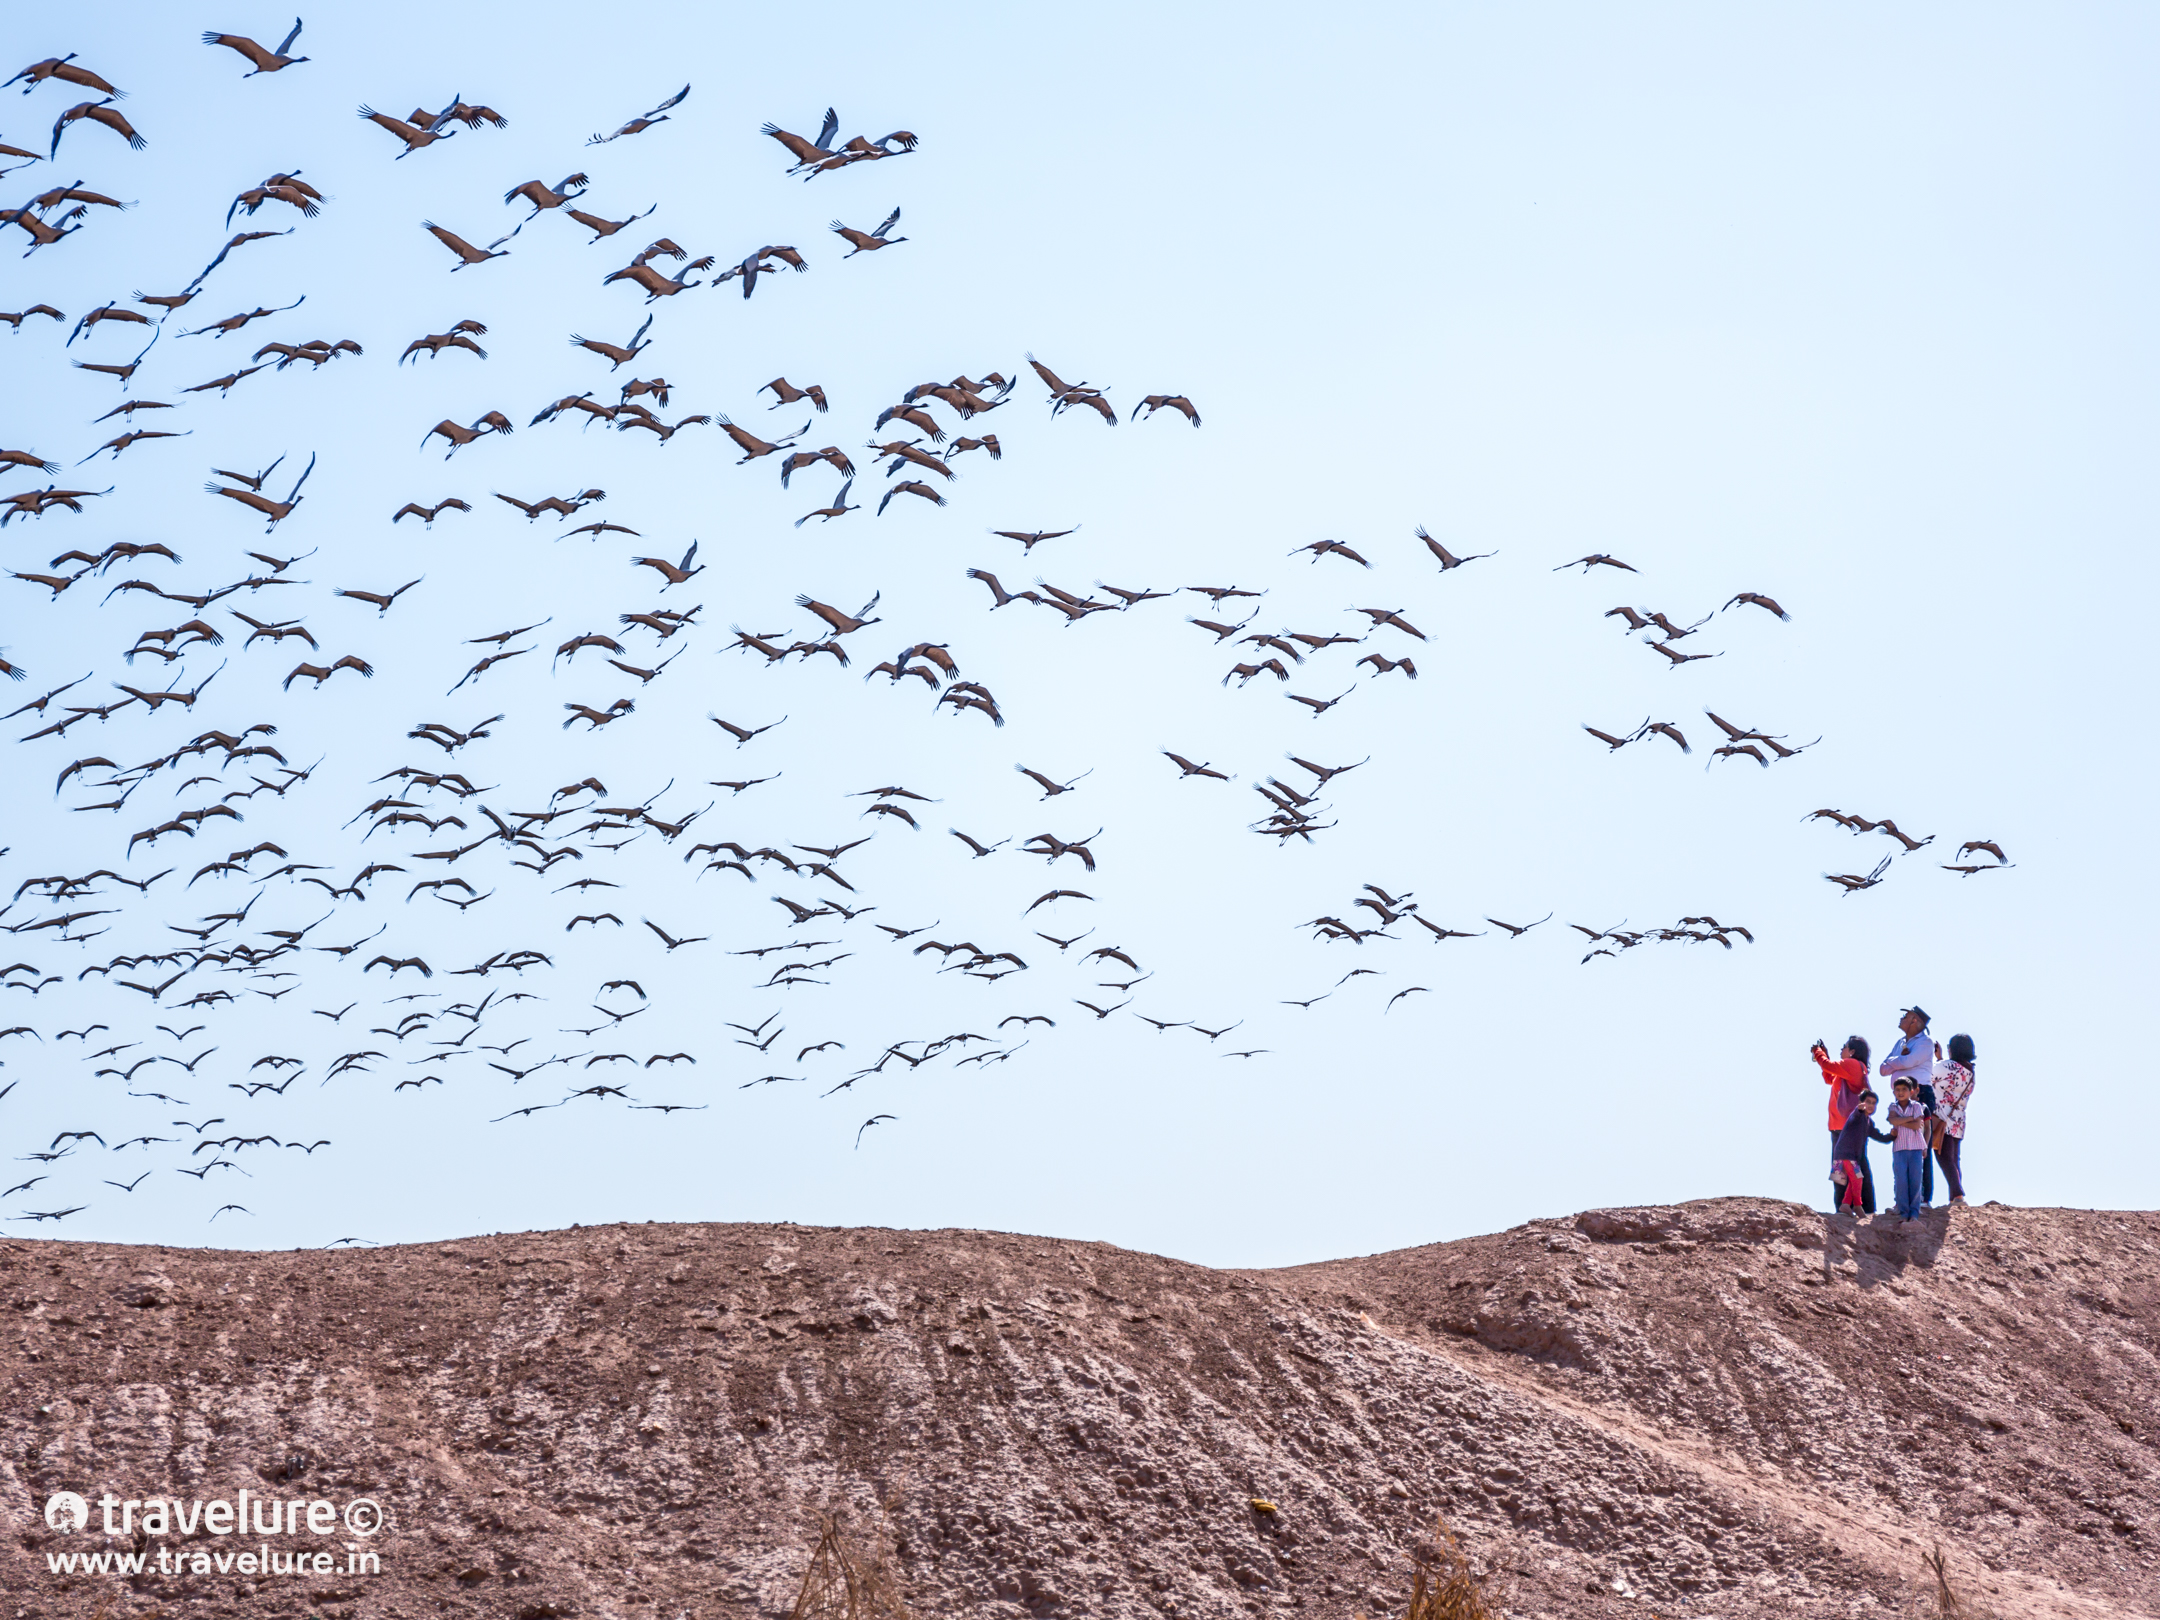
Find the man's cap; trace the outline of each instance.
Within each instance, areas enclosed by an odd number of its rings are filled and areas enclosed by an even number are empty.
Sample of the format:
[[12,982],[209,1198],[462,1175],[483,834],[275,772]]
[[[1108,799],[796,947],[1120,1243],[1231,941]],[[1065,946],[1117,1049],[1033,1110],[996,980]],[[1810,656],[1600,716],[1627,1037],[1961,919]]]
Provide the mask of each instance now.
[[1901,1009],[1901,1014],[1910,1013],[1919,1017],[1925,1026],[1930,1020],[1927,1012],[1917,1005]]

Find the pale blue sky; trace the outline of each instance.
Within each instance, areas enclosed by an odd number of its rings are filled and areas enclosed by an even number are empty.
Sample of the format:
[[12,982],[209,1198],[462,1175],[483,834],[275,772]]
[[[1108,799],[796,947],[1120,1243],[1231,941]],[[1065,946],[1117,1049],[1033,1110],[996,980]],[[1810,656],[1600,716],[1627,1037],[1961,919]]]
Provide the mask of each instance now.
[[[491,1115],[561,1095],[560,1068],[516,1084],[466,1059],[453,1085],[394,1095],[415,1039],[362,1075],[319,1082],[386,995],[467,991],[312,956],[292,997],[208,1013],[209,1032],[175,1047],[134,993],[88,985],[0,997],[4,1043],[0,1135],[20,1153],[78,1127],[172,1135],[173,1114],[334,1145],[183,1181],[186,1145],[76,1155],[5,1209],[92,1206],[44,1235],[273,1246],[652,1218],[1008,1228],[1106,1240],[1217,1264],[1279,1264],[1451,1237],[1584,1207],[1746,1192],[1818,1200],[1826,1142],[1808,1040],[1863,1032],[1882,1049],[1910,1000],[1981,1043],[1968,1172],[1975,1198],[2102,1207],[2151,1203],[2154,1106],[2127,1052],[2152,969],[2144,696],[2152,690],[2153,17],[2140,7],[1135,8],[916,18],[651,7],[620,28],[577,8],[384,7],[308,18],[299,66],[262,78],[194,35],[212,23],[276,43],[290,18],[89,4],[15,30],[21,62],[72,51],[123,88],[144,152],[86,124],[0,189],[0,205],[72,179],[141,205],[1,269],[0,307],[94,305],[182,287],[224,242],[226,203],[274,169],[300,169],[331,201],[291,237],[238,249],[146,360],[136,396],[187,402],[138,424],[193,431],[66,474],[113,497],[0,534],[9,569],[123,538],[172,543],[175,590],[241,577],[247,551],[316,552],[276,608],[379,673],[277,690],[294,656],[204,648],[172,673],[225,669],[193,715],[132,713],[18,747],[0,877],[181,865],[111,936],[83,947],[12,935],[9,954],[68,974],[254,891],[185,875],[262,837],[342,873],[428,844],[338,830],[387,770],[431,761],[412,724],[510,716],[457,760],[506,812],[594,772],[617,804],[647,799],[750,846],[878,837],[841,864],[876,912],[829,935],[853,953],[824,988],[771,991],[743,948],[778,942],[811,880],[695,873],[656,838],[567,868],[625,885],[586,905],[485,852],[455,868],[497,895],[462,916],[387,879],[315,934],[455,965],[518,945],[555,956],[479,1037],[550,1051],[696,1052],[697,1067],[591,1070],[644,1100],[711,1105],[651,1119],[599,1100],[497,1125]],[[1032,375],[991,419],[1005,458],[963,457],[945,510],[903,498],[879,519],[869,423],[914,382],[1022,368],[1026,350],[1119,403],[1184,391],[1206,423],[1051,418]],[[1192,595],[1074,626],[1023,604],[992,614],[971,565],[1021,584],[1266,587],[1255,629],[1363,630],[1355,606],[1399,607],[1429,635],[1319,653],[1286,690],[1352,698],[1313,721],[1268,678],[1227,692]],[[81,754],[147,759],[202,729],[261,720],[313,782],[236,828],[118,858],[129,832],[192,802],[166,773],[113,817],[51,779]],[[756,388],[781,373],[834,399],[807,439],[857,454],[860,513],[794,530],[836,480],[744,466],[709,427],[670,442],[526,421],[556,396],[664,374],[671,408],[795,428]],[[0,336],[0,442],[71,464],[113,433],[117,386],[65,363],[133,356],[136,328]],[[118,653],[185,608],[4,582],[0,644],[31,673],[15,702],[95,667],[88,691],[162,671]],[[648,353],[616,375],[565,337],[626,338],[649,311],[607,273],[658,233],[728,262],[769,241],[799,245],[809,273],[661,301]],[[502,192],[584,169],[595,212],[659,211],[606,243],[543,216],[497,261],[454,273],[423,217],[485,243],[521,217]],[[678,597],[706,606],[683,659],[648,689],[554,643]],[[1523,938],[1318,945],[1297,923],[1344,909],[1372,881],[1457,929],[1557,915]],[[1008,1063],[887,1072],[818,1098],[882,1047],[1036,1011],[1059,1019]],[[884,623],[849,639],[857,666],[752,667],[725,628],[809,632],[798,591],[853,609],[879,590]],[[1319,843],[1279,849],[1245,831],[1285,751],[1347,764]],[[1003,731],[859,673],[912,640],[943,641],[1005,707]],[[206,1062],[155,1084],[192,1107],[129,1101],[55,1033],[90,1022]],[[845,134],[914,130],[919,152],[801,184],[761,122],[811,134],[830,103]],[[273,536],[200,488],[209,471],[320,453],[306,503]],[[1686,644],[1724,655],[1674,672],[1601,614],[1620,602],[1692,620],[1743,589],[1778,597],[1794,622],[1734,608]],[[1652,925],[1703,912],[1754,930],[1754,947],[1650,946],[1584,966],[1571,923]],[[354,106],[402,112],[461,93],[510,117],[406,159]],[[642,540],[562,541],[489,498],[591,487]],[[1154,972],[1129,1011],[1096,1023],[1097,977],[1035,936],[1035,925],[1125,947]],[[1031,970],[996,986],[933,973],[873,921],[1019,951]],[[277,339],[356,338],[365,356],[251,377],[229,396],[175,394]],[[1894,845],[1800,819],[1819,805],[1883,816],[1937,841],[1849,899],[1819,874],[1866,870]],[[948,824],[987,839],[1103,829],[1095,878],[1013,853],[970,862]],[[1708,758],[1705,708],[1818,747],[1772,770]],[[445,699],[482,635],[551,615],[542,650]],[[616,1047],[561,1033],[619,975],[653,994]],[[72,86],[0,95],[0,141],[42,149]],[[797,1044],[848,1042],[793,1067],[729,1044],[775,1009]],[[479,318],[489,355],[394,365],[406,341]],[[696,540],[708,572],[662,596],[627,557]],[[1610,757],[1579,728],[1676,719],[1697,753],[1651,742]],[[934,796],[917,836],[844,795],[891,782]],[[420,435],[494,408],[519,428],[443,459]],[[868,229],[897,204],[907,244],[843,263],[830,218]],[[1961,880],[1935,864],[1968,837],[2000,839],[2017,870]],[[632,695],[638,712],[599,736],[560,730],[561,704]],[[281,1099],[225,1089],[269,1052],[309,1061]],[[279,880],[249,923],[300,928],[329,908]],[[305,306],[218,341],[176,330],[306,293]],[[689,79],[693,94],[653,131],[585,147]],[[1443,579],[1411,535],[1421,522],[1455,550],[1500,553]],[[480,508],[422,531],[388,513],[455,493]],[[425,579],[386,618],[329,592]],[[1418,683],[1353,669],[1367,650],[1414,653]],[[984,530],[1081,525],[1029,556]],[[1087,781],[1046,806],[1013,764]],[[704,715],[780,728],[737,752]],[[665,956],[637,917],[714,941]],[[1217,1044],[1137,1018],[1244,1024]],[[631,924],[598,940],[563,921],[601,908]],[[1166,747],[1238,778],[1177,782]],[[1287,555],[1330,536],[1376,565]],[[704,782],[776,771],[782,779],[736,799]],[[1601,550],[1640,573],[1552,571]],[[1099,896],[1020,915],[1052,886]]]

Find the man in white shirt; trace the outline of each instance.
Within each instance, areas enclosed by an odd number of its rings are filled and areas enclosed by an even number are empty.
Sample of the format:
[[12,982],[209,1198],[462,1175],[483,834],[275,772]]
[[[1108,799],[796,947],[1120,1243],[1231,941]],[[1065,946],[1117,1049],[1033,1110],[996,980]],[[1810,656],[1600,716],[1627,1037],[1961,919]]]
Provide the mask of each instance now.
[[[1937,1056],[1934,1041],[1928,1033],[1929,1015],[1918,1006],[1902,1009],[1899,1024],[1901,1037],[1891,1048],[1879,1066],[1879,1073],[1894,1085],[1900,1079],[1909,1080],[1930,1114],[1934,1110],[1933,1066]],[[1923,1159],[1922,1174],[1921,1207],[1925,1207],[1932,1202],[1933,1180],[1933,1158],[1931,1153]]]

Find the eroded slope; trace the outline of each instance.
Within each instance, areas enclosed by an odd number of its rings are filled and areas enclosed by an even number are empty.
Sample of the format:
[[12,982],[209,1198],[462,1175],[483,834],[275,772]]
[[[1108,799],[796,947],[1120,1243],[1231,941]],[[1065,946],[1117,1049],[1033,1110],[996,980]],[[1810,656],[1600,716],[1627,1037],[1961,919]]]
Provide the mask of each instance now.
[[[651,1225],[516,1235],[360,1253],[245,1254],[30,1242],[0,1247],[0,1293],[10,1305],[0,1426],[0,1587],[33,1615],[386,1615],[743,1617],[784,1613],[805,1563],[807,1514],[833,1501],[888,1511],[907,1588],[923,1615],[1229,1616],[1292,1608],[1329,1617],[1400,1601],[1406,1552],[1443,1512],[1526,1613],[1848,1614],[1856,1601],[1902,1602],[1924,1541],[1940,1536],[1975,1592],[2011,1615],[2155,1613],[2155,1217],[1988,1209],[1849,1230],[1792,1205],[1725,1199],[1664,1210],[1608,1211],[1424,1249],[1274,1272],[1230,1274],[1096,1245],[986,1233]],[[377,1577],[52,1576],[47,1557],[129,1544],[48,1530],[41,1509],[51,1491],[228,1498],[255,1495],[380,1498],[391,1514]],[[236,1549],[202,1534],[185,1550]]]

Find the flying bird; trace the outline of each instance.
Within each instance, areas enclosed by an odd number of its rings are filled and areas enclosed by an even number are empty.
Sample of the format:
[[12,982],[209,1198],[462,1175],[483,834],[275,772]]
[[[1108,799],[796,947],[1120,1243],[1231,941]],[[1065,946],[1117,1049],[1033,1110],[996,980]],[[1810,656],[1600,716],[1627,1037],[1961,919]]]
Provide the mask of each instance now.
[[431,526],[436,517],[446,510],[454,510],[469,513],[473,510],[470,504],[459,498],[451,497],[440,501],[431,507],[409,502],[392,515],[393,524],[408,515],[420,517],[426,526]]
[[1206,777],[1226,781],[1230,779],[1227,774],[1213,769],[1206,763],[1196,765],[1182,755],[1166,750],[1161,750],[1162,755],[1172,761],[1180,770],[1180,780],[1196,776]]
[[605,135],[595,134],[588,140],[587,145],[608,143],[620,138],[639,133],[662,121],[669,121],[666,115],[670,109],[679,104],[689,95],[691,86],[687,83],[681,90],[646,113],[629,120],[612,133]]
[[398,598],[422,581],[423,576],[407,583],[386,594],[355,589],[334,589],[332,595],[361,601],[378,607],[380,618]]
[[[303,498],[299,492],[316,466],[316,456],[311,454],[310,462],[296,481],[285,500],[281,502],[265,496],[259,492],[262,479],[252,480],[252,487],[238,489],[207,482],[205,491],[231,499],[266,516],[266,534],[294,510]],[[236,477],[228,472],[221,476]]]
[[203,44],[230,48],[253,64],[251,70],[243,78],[276,71],[311,59],[304,56],[295,57],[288,54],[302,29],[302,20],[296,18],[291,30],[274,51],[266,50],[252,39],[241,35],[206,31],[201,36]]
[[1,89],[26,79],[23,94],[28,95],[40,84],[48,80],[57,80],[118,97],[127,95],[93,71],[76,64],[75,53],[65,57],[49,58],[32,64],[0,84]]
[[1722,652],[1715,654],[1685,654],[1662,642],[1646,643],[1654,651],[1659,653],[1668,659],[1671,668],[1675,670],[1688,662],[1697,661],[1723,656]]
[[1045,800],[1073,790],[1077,782],[1092,774],[1092,768],[1066,783],[1060,784],[1041,773],[1016,763],[1014,768],[1018,773],[1028,777],[1042,789]]
[[820,414],[829,410],[824,388],[815,384],[802,388],[795,387],[783,376],[775,379],[758,390],[760,392],[770,391],[775,393],[775,403],[767,409],[778,409],[804,399],[809,399]]
[[797,161],[792,173],[821,163],[835,155],[829,146],[838,129],[838,117],[835,109],[828,107],[825,113],[821,132],[815,141],[807,140],[768,122],[761,126],[760,132],[776,140],[786,148]]
[[426,446],[427,440],[437,436],[445,438],[451,447],[444,457],[446,461],[460,449],[491,433],[508,434],[515,432],[514,425],[499,411],[489,411],[469,426],[462,426],[447,419],[437,424],[423,436],[422,447]]
[[526,222],[538,218],[541,212],[563,206],[589,185],[589,179],[584,173],[575,173],[564,178],[551,187],[536,179],[522,184],[505,193],[503,199],[506,205],[519,198],[526,200],[533,209]]
[[340,669],[352,669],[366,678],[373,678],[373,667],[354,655],[345,655],[326,667],[304,662],[286,676],[281,684],[288,691],[293,680],[305,676],[315,680],[317,689]]
[[405,150],[398,155],[399,160],[456,134],[457,130],[441,127],[449,121],[418,110],[410,121],[378,112],[363,103],[358,109],[358,116],[377,125],[403,142]]
[[475,337],[486,334],[487,327],[477,320],[465,319],[456,323],[445,333],[426,335],[411,342],[400,356],[399,364],[423,351],[436,358],[446,348],[464,349],[485,360],[488,352],[473,341]]
[[1892,857],[1886,856],[1868,875],[1846,874],[1838,875],[1824,874],[1825,879],[1839,885],[1845,894],[1849,895],[1878,884],[1890,866]]
[[852,257],[859,253],[873,251],[908,240],[905,236],[888,238],[887,234],[900,217],[902,211],[897,206],[876,229],[867,233],[848,227],[837,219],[831,222],[831,230],[851,243],[851,252],[843,257]]
[[493,257],[508,256],[507,250],[497,251],[503,242],[512,239],[506,235],[489,244],[485,249],[477,248],[455,233],[430,221],[423,221],[421,226],[459,258],[460,263],[452,266],[452,272],[485,262]]
[[660,573],[665,580],[662,590],[681,584],[705,570],[704,565],[691,566],[698,549],[698,542],[693,541],[679,563],[672,563],[663,558],[638,556],[631,559],[633,566],[647,566]]
[[[229,206],[225,224],[229,226],[235,213],[243,210],[251,216],[268,203],[274,201],[296,208],[305,219],[319,217],[325,197],[313,185],[299,178],[296,172],[272,175],[260,185],[238,193]],[[193,297],[192,293],[170,298],[147,297],[138,292],[135,296],[141,301],[162,305],[168,309],[178,307]]]
[[1742,604],[1755,605],[1771,613],[1782,621],[1789,621],[1791,616],[1773,598],[1753,592],[1742,592],[1730,599],[1721,611]]
[[1344,543],[1331,539],[1323,539],[1295,549],[1290,555],[1294,556],[1302,552],[1311,552],[1315,563],[1324,555],[1339,555],[1368,569],[1372,566],[1369,561]]
[[1677,745],[1683,754],[1692,754],[1692,749],[1684,735],[1677,727],[1668,722],[1645,723],[1638,735],[1662,735]]
[[793,526],[798,529],[813,516],[827,522],[851,511],[861,509],[859,504],[848,504],[848,497],[852,489],[852,477],[843,483],[832,505],[815,509],[796,519]]
[[596,339],[588,339],[573,333],[569,340],[572,346],[580,347],[611,360],[611,370],[619,370],[620,366],[635,358],[645,348],[651,346],[644,336],[651,326],[654,316],[648,315],[632,337],[628,345],[619,345]]
[[1169,395],[1158,394],[1146,396],[1135,408],[1127,420],[1136,419],[1141,409],[1146,409],[1151,417],[1158,409],[1172,409],[1184,415],[1195,429],[1201,426],[1200,416],[1190,400],[1182,395]]
[[1462,566],[1468,562],[1496,556],[1498,552],[1469,555],[1458,557],[1448,551],[1446,547],[1433,537],[1422,524],[1413,531],[1438,561],[1443,572]]
[[681,938],[674,937],[648,919],[641,918],[641,922],[661,940],[670,954],[681,946],[708,941],[708,936]]
[[[67,128],[76,122],[86,120],[102,125],[124,138],[132,149],[141,150],[148,143],[111,103],[114,98],[108,97],[98,102],[84,102],[61,113],[53,126],[48,160],[56,156],[58,144]],[[28,225],[24,210],[18,210],[18,215],[9,222]]]
[[866,1131],[877,1123],[884,1121],[896,1120],[897,1116],[881,1113],[868,1118],[859,1128],[855,1142],[855,1147],[859,1149],[861,1137]]
[[894,484],[887,489],[876,510],[876,515],[881,515],[894,496],[904,493],[919,496],[943,508],[947,503],[946,497],[935,489],[919,481],[907,480]]
[[1066,898],[1072,898],[1092,901],[1094,897],[1078,891],[1062,890],[1052,890],[1039,897],[1026,908],[1023,915],[1031,912],[1043,904]]

